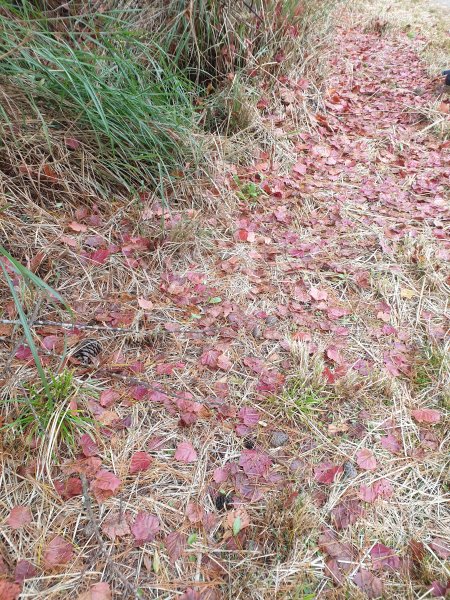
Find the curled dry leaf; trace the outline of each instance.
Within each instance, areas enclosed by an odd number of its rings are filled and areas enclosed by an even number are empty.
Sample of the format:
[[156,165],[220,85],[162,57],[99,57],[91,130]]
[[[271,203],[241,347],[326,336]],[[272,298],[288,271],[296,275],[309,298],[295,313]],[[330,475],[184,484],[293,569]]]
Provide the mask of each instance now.
[[64,565],[71,561],[74,553],[72,544],[68,542],[61,536],[55,536],[44,549],[43,556],[43,565],[45,570],[51,570]]
[[28,506],[15,506],[11,511],[6,521],[7,525],[13,529],[20,529],[32,522],[32,517],[30,509]]
[[130,529],[125,514],[115,513],[111,513],[103,522],[101,527],[102,531],[106,534],[108,538],[114,541],[116,537],[122,537],[130,534]]

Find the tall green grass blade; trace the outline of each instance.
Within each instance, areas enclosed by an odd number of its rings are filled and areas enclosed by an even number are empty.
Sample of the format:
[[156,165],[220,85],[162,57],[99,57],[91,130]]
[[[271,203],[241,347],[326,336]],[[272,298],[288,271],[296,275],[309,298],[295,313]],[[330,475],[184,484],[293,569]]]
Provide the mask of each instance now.
[[47,293],[50,298],[54,298],[61,302],[71,315],[73,315],[73,311],[60,294],[39,277],[23,265],[8,252],[4,247],[0,245],[0,255],[4,256],[16,271],[16,272],[24,277],[25,281],[28,280],[38,288]]
[[20,300],[14,287],[14,285],[3,263],[0,263],[4,275],[12,295],[16,307],[18,312],[20,321],[22,325],[26,339],[31,350],[36,367],[43,386],[49,399],[51,398],[51,393],[45,373],[40,360],[36,346],[34,342],[33,336]]

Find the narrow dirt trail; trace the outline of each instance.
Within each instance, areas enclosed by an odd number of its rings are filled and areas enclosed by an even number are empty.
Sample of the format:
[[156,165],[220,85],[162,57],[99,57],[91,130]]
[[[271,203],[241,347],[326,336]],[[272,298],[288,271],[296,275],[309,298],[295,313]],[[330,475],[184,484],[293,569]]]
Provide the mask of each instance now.
[[[448,329],[450,241],[448,237],[450,146],[439,134],[448,101],[437,102],[436,83],[431,81],[408,38],[387,36],[383,31],[340,30],[323,98],[314,109],[309,100],[307,81],[285,81],[284,108],[274,116],[260,103],[262,117],[295,142],[295,157],[285,155],[282,146],[258,157],[250,167],[235,166],[222,178],[241,198],[228,213],[210,191],[207,216],[182,208],[166,215],[151,196],[123,206],[79,208],[73,217],[39,231],[39,239],[58,262],[67,282],[64,293],[81,321],[140,328],[149,335],[99,333],[105,346],[100,369],[75,367],[81,383],[91,374],[94,388],[84,406],[102,425],[93,440],[83,435],[75,459],[64,456],[52,474],[56,490],[46,491],[26,448],[5,448],[5,475],[10,493],[4,500],[5,507],[32,506],[25,525],[8,517],[5,561],[0,563],[13,599],[24,578],[12,583],[18,560],[24,561],[26,597],[73,598],[100,580],[110,582],[114,598],[132,598],[123,578],[145,598],[188,600],[318,598],[409,598],[445,594],[445,559],[449,556],[445,486],[448,398],[445,333]],[[201,219],[192,237],[166,249],[151,244],[151,232],[160,231],[162,217],[168,230]],[[62,345],[61,332],[53,326],[37,329],[46,349]],[[86,476],[99,533],[93,534],[92,515],[87,514],[81,477]],[[15,357],[23,372],[32,366],[31,354],[22,348]],[[302,113],[305,102],[309,109],[308,124],[299,128],[295,112]],[[69,346],[86,333],[80,329],[69,334]],[[99,551],[98,534],[104,539],[104,550]]]

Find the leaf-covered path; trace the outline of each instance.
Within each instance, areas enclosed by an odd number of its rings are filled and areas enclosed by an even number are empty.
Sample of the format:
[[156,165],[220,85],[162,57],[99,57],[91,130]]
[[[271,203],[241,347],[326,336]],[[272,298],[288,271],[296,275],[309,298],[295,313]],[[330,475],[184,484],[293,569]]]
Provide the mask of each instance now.
[[[264,95],[260,100],[261,117],[280,139],[280,146],[258,156],[250,167],[227,165],[215,189],[207,188],[204,214],[180,207],[168,212],[149,194],[129,206],[87,204],[66,216],[53,212],[48,226],[39,228],[39,245],[50,250],[64,281],[61,291],[75,307],[79,321],[137,329],[139,334],[98,335],[104,349],[99,368],[75,366],[80,383],[91,376],[90,398],[77,401],[101,423],[97,431],[80,439],[77,458],[61,457],[61,464],[52,470],[53,492],[48,471],[30,460],[28,447],[5,446],[2,479],[5,538],[0,598],[15,598],[23,584],[23,598],[131,598],[137,589],[143,598],[215,599],[322,598],[417,598],[444,595],[449,554],[445,489],[447,378],[444,337],[448,324],[450,242],[444,226],[448,222],[449,146],[429,117],[432,106],[444,118],[448,101],[437,102],[436,81],[431,81],[410,39],[386,34],[380,31],[340,30],[322,98],[317,99],[306,80],[284,80],[279,112],[269,111]],[[50,365],[63,344],[61,329],[49,326],[38,329],[44,360]],[[26,374],[31,368],[30,353],[22,346],[14,359]],[[77,329],[69,335],[70,346],[86,334]],[[237,193],[238,202],[222,202],[226,191]],[[156,240],[162,219],[165,223],[166,240]],[[40,213],[41,225],[50,213]],[[307,120],[298,123],[306,108]]]

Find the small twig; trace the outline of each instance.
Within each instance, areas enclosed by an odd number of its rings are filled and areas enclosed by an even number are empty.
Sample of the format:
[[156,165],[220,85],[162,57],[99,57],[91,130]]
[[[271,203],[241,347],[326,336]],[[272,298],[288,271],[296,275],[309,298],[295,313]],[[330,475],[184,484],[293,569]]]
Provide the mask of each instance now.
[[[35,320],[31,323],[28,324],[31,326],[56,326],[68,328],[90,330],[104,330],[118,332],[135,332],[136,330],[132,328],[126,328],[96,325],[90,325],[73,323],[53,321],[51,320]],[[20,320],[0,319],[0,324],[14,324],[12,325],[20,324]]]
[[90,523],[94,531],[95,536],[100,547],[101,552],[105,558],[108,566],[120,580],[126,589],[131,593],[133,598],[138,598],[137,592],[134,588],[111,559],[101,534],[99,526],[93,512],[91,500],[89,493],[88,484],[85,474],[80,474],[82,485],[83,496],[86,512]]

